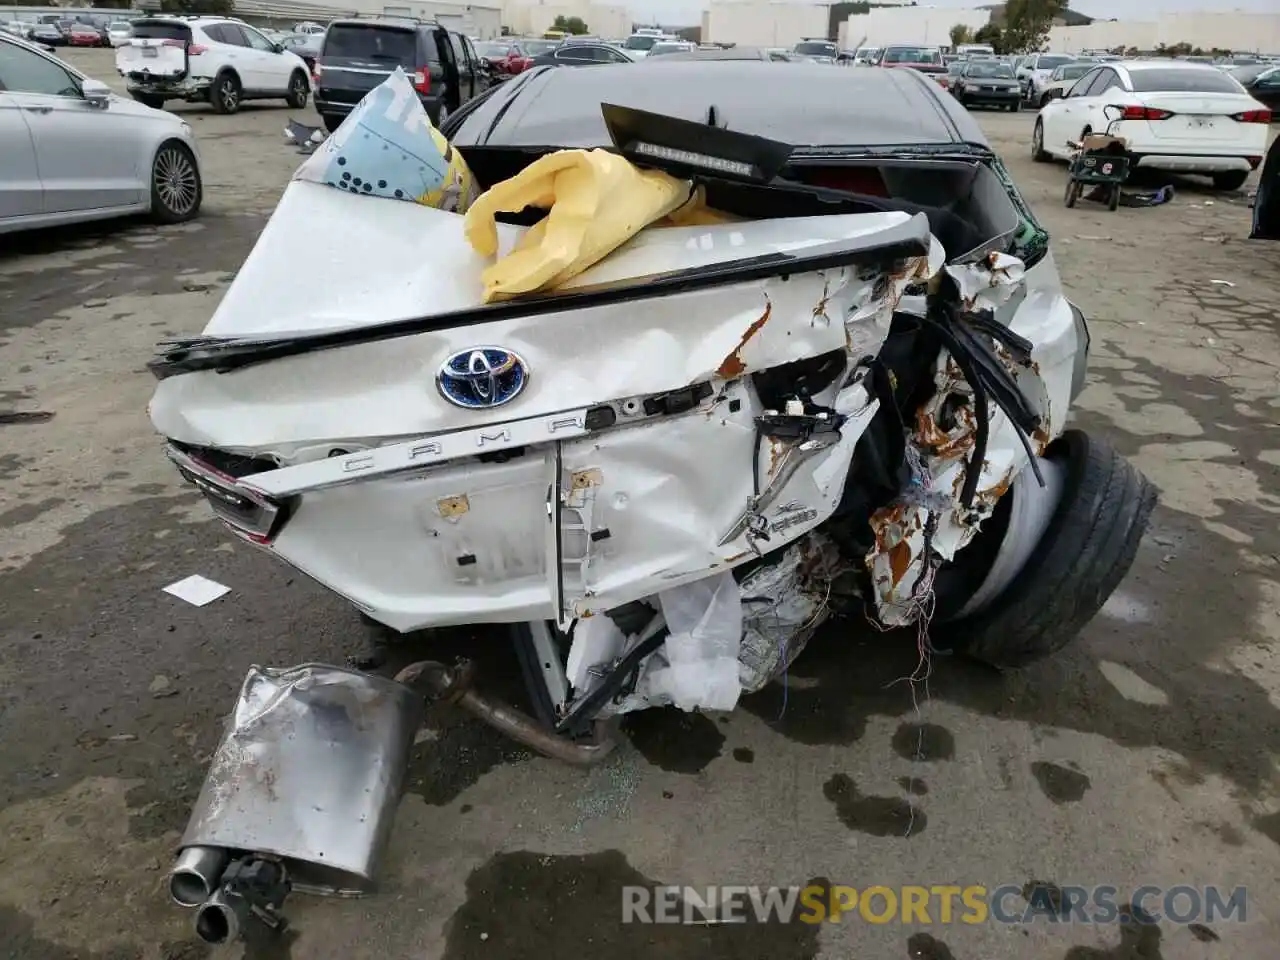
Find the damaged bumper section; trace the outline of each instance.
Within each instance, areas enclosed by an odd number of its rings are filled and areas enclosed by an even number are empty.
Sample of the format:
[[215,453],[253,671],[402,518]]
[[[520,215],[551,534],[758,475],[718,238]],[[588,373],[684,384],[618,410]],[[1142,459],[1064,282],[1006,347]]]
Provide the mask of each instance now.
[[[461,155],[427,121],[415,96],[367,99],[305,162],[201,337],[167,344],[151,366],[159,381],[149,412],[171,459],[232,532],[301,570],[378,622],[400,632],[462,624],[508,624],[529,686],[532,716],[483,696],[467,664],[414,663],[393,680],[326,665],[250,670],[194,811],[170,880],[173,899],[196,910],[198,933],[211,943],[231,939],[252,917],[276,927],[290,891],[356,896],[371,888],[425,702],[453,705],[549,757],[587,766],[610,755],[614,718],[637,709],[729,710],[783,674],[826,620],[850,607],[880,628],[928,628],[959,624],[953,645],[1005,666],[1057,648],[1093,614],[1126,570],[1155,498],[1148,485],[1107,447],[1065,428],[1069,406],[1082,387],[1089,336],[1082,313],[1064,297],[1045,239],[991,155],[893,156],[895,185],[948,176],[965,189],[967,215],[810,186],[782,175],[793,148],[718,128],[605,106],[619,156],[581,149],[521,158],[526,170],[497,185],[482,182],[489,159]],[[1085,577],[1088,600],[1029,640],[1007,625],[1031,622],[1016,600],[1047,610],[1048,568],[1075,550],[1103,572]],[[418,129],[415,155],[439,158],[438,180],[397,187],[398,172],[347,148],[358,125],[387,138]],[[1082,495],[1103,468],[1122,480],[1126,494],[1101,511]],[[335,269],[326,285],[294,267],[297,248]],[[1092,557],[1102,523],[1121,556]],[[543,219],[520,221],[527,207],[550,207]]]

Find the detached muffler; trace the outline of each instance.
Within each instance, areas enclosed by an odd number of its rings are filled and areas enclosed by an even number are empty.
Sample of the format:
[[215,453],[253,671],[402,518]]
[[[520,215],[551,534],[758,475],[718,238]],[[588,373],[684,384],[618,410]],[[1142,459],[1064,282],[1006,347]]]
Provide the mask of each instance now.
[[195,931],[205,942],[220,943],[236,939],[253,918],[278,929],[285,924],[278,911],[290,891],[336,896],[358,896],[371,892],[402,790],[410,749],[423,717],[423,697],[402,683],[349,669],[317,664],[281,669],[250,668],[182,839],[182,849],[169,877],[170,894],[176,903],[196,909]]

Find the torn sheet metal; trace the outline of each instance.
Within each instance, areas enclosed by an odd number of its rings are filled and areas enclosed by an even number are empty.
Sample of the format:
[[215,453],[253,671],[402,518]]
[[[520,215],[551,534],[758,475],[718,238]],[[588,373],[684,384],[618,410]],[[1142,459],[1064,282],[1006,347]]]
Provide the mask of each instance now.
[[950,264],[945,267],[946,272],[956,283],[966,310],[975,311],[986,309],[996,310],[1010,299],[1023,283],[1025,276],[1025,265],[1018,257],[999,252],[989,253],[980,263],[962,264]]
[[352,896],[369,890],[398,804],[409,751],[422,717],[422,698],[403,684],[360,672],[317,663],[282,669],[250,667],[221,742],[215,752],[180,845],[210,847],[262,853],[286,858],[296,890]]
[[[972,506],[967,510],[959,503],[977,430],[972,390],[952,356],[943,349],[936,360],[933,396],[917,409],[913,424],[909,424],[907,459],[911,477],[900,496],[870,518],[876,545],[866,559],[879,618],[887,626],[902,626],[928,615],[933,566],[941,560],[950,560],[968,544],[1029,461],[1017,427],[995,403],[989,403],[989,437]],[[1011,299],[1028,280],[1022,261],[1006,254],[992,253],[980,263],[946,266],[946,272],[957,282],[968,309],[1007,313]],[[996,352],[1046,426],[1031,441],[1037,453],[1042,453],[1055,428],[1050,419],[1050,388],[1037,362],[1018,364],[1006,349],[997,344]],[[1057,298],[1027,297],[1017,307],[1015,328],[1065,325],[1070,319]],[[1063,371],[1054,365],[1051,375],[1056,385]]]

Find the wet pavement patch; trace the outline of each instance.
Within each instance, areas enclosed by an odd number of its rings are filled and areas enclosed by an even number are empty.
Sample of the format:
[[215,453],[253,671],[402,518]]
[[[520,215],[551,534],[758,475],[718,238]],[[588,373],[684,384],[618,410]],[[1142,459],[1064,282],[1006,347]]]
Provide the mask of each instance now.
[[1189,933],[1198,941],[1207,943],[1220,941],[1220,937],[1210,928],[1202,924],[1196,923],[1190,923],[1187,928]]
[[407,773],[406,791],[417,795],[432,806],[447,806],[487,773],[501,765],[531,760],[534,754],[487,725],[446,710],[441,712],[439,725],[427,728],[436,730],[436,740],[422,743],[412,753]]
[[[578,956],[586,952],[616,960],[647,960],[652,957],[674,960],[808,960],[818,957],[820,925],[803,923],[759,923],[749,909],[741,911],[747,922],[704,923],[623,923],[624,887],[640,888],[629,902],[636,905],[636,918],[658,914],[653,889],[656,883],[635,870],[620,851],[610,850],[582,856],[556,856],[527,851],[498,854],[472,872],[466,883],[467,899],[447,922],[443,960],[534,960]],[[683,920],[686,910],[679,903],[664,907],[662,913]],[[689,914],[696,919],[701,915],[696,907]]]
[[897,778],[898,785],[906,792],[916,796],[922,796],[927,795],[929,791],[926,783],[922,779],[913,777],[904,777]]
[[1161,948],[1162,932],[1151,917],[1132,905],[1120,907],[1118,924],[1110,925],[1119,928],[1120,943],[1111,948],[1076,946],[1068,950],[1062,960],[1164,960]]
[[929,934],[921,932],[911,935],[907,942],[907,955],[912,960],[955,960],[954,955],[946,944]]
[[715,722],[704,714],[683,712],[674,708],[652,708],[627,714],[623,719],[622,728],[635,748],[652,764],[667,772],[690,774],[701,772],[721,754],[726,738]]
[[1280,845],[1280,812],[1256,817],[1252,820],[1252,827],[1276,843]]
[[10,528],[33,521],[43,514],[65,503],[64,499],[54,497],[31,503],[25,503],[7,510],[0,514],[0,528]]
[[1062,916],[1065,897],[1062,889],[1055,884],[1036,880],[1032,880],[1023,886],[1021,893],[1023,898],[1034,911],[1045,916],[1058,918]]
[[142,955],[142,947],[113,947],[102,952],[68,948],[35,935],[33,922],[26,914],[4,905],[0,905],[0,958],[7,960],[135,960]]
[[823,786],[823,796],[834,805],[838,819],[849,829],[879,837],[908,837],[922,833],[928,823],[924,812],[901,798],[891,797],[863,796],[848,774],[839,773],[832,776]]
[[1078,802],[1091,787],[1091,782],[1088,776],[1071,768],[1047,762],[1033,762],[1030,766],[1031,771],[1043,793],[1055,804]]
[[953,735],[944,727],[934,724],[923,724],[907,723],[899,726],[892,737],[892,747],[899,756],[909,760],[922,761],[937,761],[953,759],[955,754],[955,743]]

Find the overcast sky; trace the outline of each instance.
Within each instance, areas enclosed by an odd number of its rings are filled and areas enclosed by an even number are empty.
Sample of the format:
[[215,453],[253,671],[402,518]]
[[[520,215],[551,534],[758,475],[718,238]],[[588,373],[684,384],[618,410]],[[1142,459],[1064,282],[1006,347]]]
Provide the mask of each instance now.
[[[1256,12],[1280,12],[1280,0],[1071,0],[1070,7],[1089,16],[1122,19],[1146,19],[1160,12],[1186,10],[1246,10]],[[627,4],[637,21],[654,20],[665,25],[697,25],[706,4],[697,0],[627,0]],[[980,6],[992,0],[928,0],[924,5],[953,7]]]

